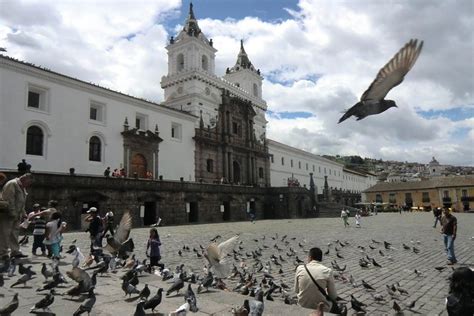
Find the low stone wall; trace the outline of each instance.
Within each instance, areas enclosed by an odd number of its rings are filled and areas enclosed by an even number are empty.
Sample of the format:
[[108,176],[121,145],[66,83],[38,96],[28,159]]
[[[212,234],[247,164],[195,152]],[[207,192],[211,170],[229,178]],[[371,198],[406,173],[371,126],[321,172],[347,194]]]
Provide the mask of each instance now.
[[[48,201],[53,199],[59,201],[59,207],[70,228],[76,230],[85,229],[83,219],[88,208],[94,206],[98,208],[103,217],[108,209],[114,212],[117,222],[125,210],[130,210],[133,217],[135,227],[147,226],[155,222],[160,216],[164,225],[174,225],[192,223],[214,223],[226,221],[241,221],[249,219],[249,212],[255,212],[257,219],[312,217],[317,215],[311,207],[310,191],[304,188],[268,188],[219,184],[209,184],[179,181],[163,181],[126,178],[111,178],[79,175],[35,173],[33,186],[28,190],[27,211],[35,202],[46,206]],[[18,175],[13,172],[5,172],[10,179]]]

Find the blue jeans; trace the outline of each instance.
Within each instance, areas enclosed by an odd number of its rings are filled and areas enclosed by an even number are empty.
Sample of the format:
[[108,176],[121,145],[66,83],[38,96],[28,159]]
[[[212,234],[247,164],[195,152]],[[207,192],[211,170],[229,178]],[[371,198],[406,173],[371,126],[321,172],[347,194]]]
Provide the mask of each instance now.
[[448,235],[444,234],[443,235],[444,240],[445,248],[448,258],[448,260],[452,262],[456,262],[457,261],[455,256],[454,249],[454,240],[452,235]]

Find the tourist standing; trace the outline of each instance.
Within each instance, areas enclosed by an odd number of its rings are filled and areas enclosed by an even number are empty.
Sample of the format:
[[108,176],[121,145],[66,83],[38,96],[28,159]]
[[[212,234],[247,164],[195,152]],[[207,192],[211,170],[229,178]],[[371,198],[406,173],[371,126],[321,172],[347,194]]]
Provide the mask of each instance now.
[[8,248],[10,248],[10,257],[23,258],[28,256],[21,253],[18,240],[21,220],[26,217],[25,205],[26,201],[27,193],[26,189],[29,188],[33,180],[32,174],[26,173],[19,177],[11,180],[6,183],[3,188],[2,199],[8,203],[8,209],[1,213],[0,222],[0,240],[3,240],[0,244],[0,257],[4,258],[8,258]]
[[109,177],[110,177],[111,172],[110,167],[107,167],[104,171],[104,176],[108,178]]
[[29,217],[33,225],[33,238],[32,255],[37,256],[36,249],[40,248],[42,252],[42,256],[46,256],[46,247],[44,243],[45,236],[46,230],[46,221],[44,218],[45,214],[41,212],[47,209],[41,208],[39,204],[35,204],[34,207],[37,206],[38,208],[34,210],[35,214],[29,215]]
[[348,212],[344,209],[342,209],[341,213],[341,217],[343,221],[344,225],[345,228],[349,226],[348,219]]
[[161,243],[158,232],[156,228],[151,228],[150,231],[149,240],[148,238],[146,253],[148,254],[146,255],[150,257],[150,265],[153,266],[158,266],[162,269],[164,268],[164,264],[158,262],[161,260],[161,256],[160,249]]
[[60,254],[61,242],[63,238],[62,233],[66,227],[66,223],[61,220],[61,212],[55,212],[51,214],[50,221],[46,225],[46,237],[43,244],[50,245],[53,259],[60,259]]
[[458,262],[455,256],[454,247],[454,242],[456,238],[457,230],[457,221],[456,217],[451,214],[451,208],[445,207],[443,211],[444,215],[441,220],[441,226],[442,224],[441,233],[443,234],[444,244],[448,259],[448,265],[452,265]]
[[104,229],[103,236],[109,231],[112,237],[114,234],[114,227],[115,229],[114,222],[114,213],[109,209],[104,218],[106,228]]
[[85,218],[85,222],[89,222],[89,226],[87,230],[85,231],[89,232],[90,236],[91,244],[91,252],[93,252],[95,246],[101,248],[102,246],[102,231],[103,227],[102,220],[98,215],[98,211],[96,207],[92,207],[86,212],[90,215]]

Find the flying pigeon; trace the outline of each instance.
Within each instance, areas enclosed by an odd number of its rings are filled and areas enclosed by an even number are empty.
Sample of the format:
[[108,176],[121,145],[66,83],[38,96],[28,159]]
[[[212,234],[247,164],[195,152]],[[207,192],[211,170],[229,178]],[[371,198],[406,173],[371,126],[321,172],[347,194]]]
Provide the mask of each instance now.
[[218,278],[226,278],[230,272],[230,268],[227,259],[228,259],[227,254],[231,252],[235,245],[240,235],[236,235],[218,245],[214,242],[208,246],[204,255],[208,261],[210,266],[214,271],[214,275]]
[[408,43],[403,46],[397,53],[378,73],[375,79],[366,91],[362,94],[360,101],[348,110],[345,113],[340,119],[338,123],[342,122],[352,116],[356,116],[358,121],[370,115],[379,114],[392,107],[397,107],[395,101],[391,100],[384,100],[385,97],[391,89],[398,85],[403,81],[404,77],[414,65],[421,52],[423,45],[423,40],[418,46],[418,40],[412,38]]
[[105,248],[107,250],[113,255],[118,253],[120,256],[125,255],[129,252],[133,252],[134,248],[133,240],[129,237],[132,226],[132,218],[130,212],[126,211],[123,215],[118,228],[113,237],[111,236],[107,237],[107,244]]

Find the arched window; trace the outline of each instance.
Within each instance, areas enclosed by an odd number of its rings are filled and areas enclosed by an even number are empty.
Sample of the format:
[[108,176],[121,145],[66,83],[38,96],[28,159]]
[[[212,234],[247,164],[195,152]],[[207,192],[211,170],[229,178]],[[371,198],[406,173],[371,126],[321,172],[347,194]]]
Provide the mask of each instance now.
[[44,140],[44,135],[42,129],[37,126],[33,125],[28,128],[27,132],[26,153],[27,154],[32,155],[43,156]]
[[101,160],[101,140],[96,136],[92,136],[89,141],[89,161],[96,161],[100,162]]
[[182,71],[184,68],[184,56],[183,54],[179,54],[177,57],[177,69],[178,71]]
[[203,55],[202,58],[202,69],[207,71],[208,69],[208,60],[207,56]]
[[253,85],[253,95],[257,97],[258,97],[258,86],[255,82]]

